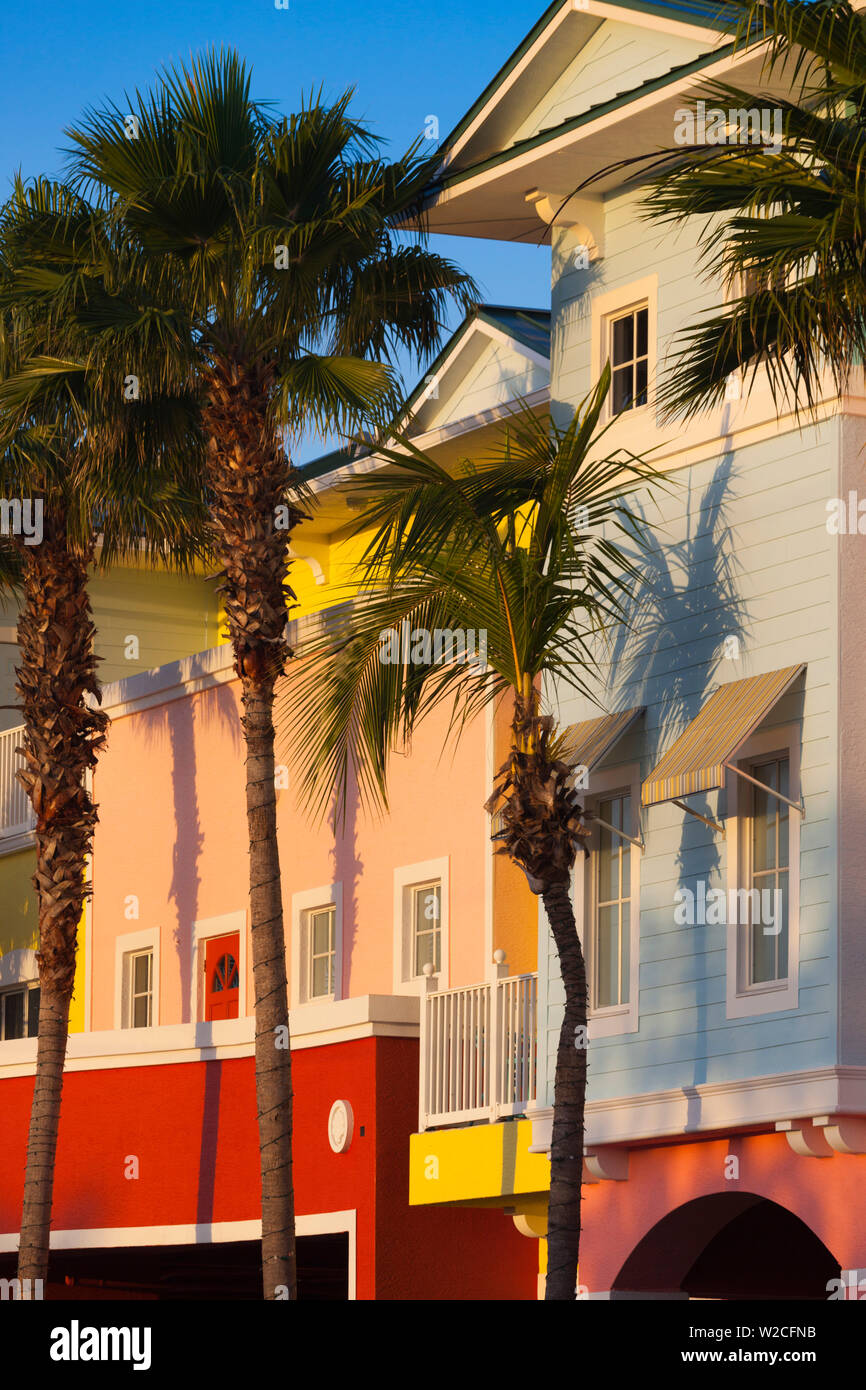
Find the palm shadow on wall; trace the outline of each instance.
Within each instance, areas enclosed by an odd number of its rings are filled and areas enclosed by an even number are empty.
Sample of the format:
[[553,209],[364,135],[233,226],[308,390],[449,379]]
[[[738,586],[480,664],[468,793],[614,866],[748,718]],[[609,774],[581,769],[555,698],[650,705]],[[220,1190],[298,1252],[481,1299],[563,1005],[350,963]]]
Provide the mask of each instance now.
[[[725,513],[735,475],[731,452],[724,453],[702,493],[694,487],[691,469],[684,485],[684,538],[676,542],[640,505],[631,508],[651,536],[649,549],[630,553],[643,576],[630,613],[629,625],[618,628],[606,654],[610,663],[607,708],[624,709],[638,705],[647,705],[643,776],[647,775],[720,685],[747,675],[741,660],[749,624],[747,607],[741,596],[733,536]],[[683,811],[679,846],[675,858],[676,880],[670,884],[670,931],[690,934],[671,954],[693,960],[708,952],[719,952],[724,975],[725,929],[723,925],[687,926],[674,923],[675,892],[679,887],[695,893],[698,879],[705,879],[708,888],[722,886],[721,842],[718,833]],[[684,971],[683,991],[692,991],[696,1040],[705,1037],[713,985],[712,975],[698,976],[693,967]],[[699,1098],[692,1088],[707,1079],[706,1046],[699,1044],[695,1049],[687,1128],[698,1123]],[[719,820],[719,793],[688,796],[688,804],[708,819]]]
[[[181,986],[182,1022],[196,1024],[192,945],[193,924],[198,920],[201,879],[200,859],[204,842],[204,830],[201,817],[198,747],[206,748],[209,732],[218,729],[229,734],[232,750],[240,755],[242,740],[237,708],[230,686],[220,685],[194,698],[185,697],[146,712],[146,739],[158,747],[167,734],[170,752],[174,839],[172,849],[172,873],[168,894],[168,903],[174,903],[176,920],[172,934]],[[205,1064],[201,1120],[196,1223],[206,1225],[213,1221],[222,1071],[220,1061],[208,1060]],[[234,788],[228,767],[226,771],[226,793],[243,798],[243,764]]]

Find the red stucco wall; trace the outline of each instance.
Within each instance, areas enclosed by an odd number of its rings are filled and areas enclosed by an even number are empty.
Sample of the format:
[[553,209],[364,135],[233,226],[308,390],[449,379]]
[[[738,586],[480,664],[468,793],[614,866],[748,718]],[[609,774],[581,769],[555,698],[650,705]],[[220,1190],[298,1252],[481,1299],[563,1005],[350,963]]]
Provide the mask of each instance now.
[[[296,1201],[299,1214],[357,1210],[357,1298],[534,1298],[538,1246],[518,1234],[509,1218],[496,1211],[410,1209],[408,1205],[408,1140],[417,1123],[418,1044],[412,1039],[367,1039],[294,1052]],[[253,1058],[73,1072],[65,1077],[53,1211],[54,1229],[75,1230],[252,1220],[259,1216],[259,1182]],[[32,1078],[14,1078],[0,1081],[4,1142],[0,1147],[0,1232],[18,1229]],[[354,1138],[347,1154],[334,1155],[327,1139],[327,1117],[335,1099],[349,1100],[354,1113]],[[138,1179],[125,1178],[131,1156],[138,1160]]]

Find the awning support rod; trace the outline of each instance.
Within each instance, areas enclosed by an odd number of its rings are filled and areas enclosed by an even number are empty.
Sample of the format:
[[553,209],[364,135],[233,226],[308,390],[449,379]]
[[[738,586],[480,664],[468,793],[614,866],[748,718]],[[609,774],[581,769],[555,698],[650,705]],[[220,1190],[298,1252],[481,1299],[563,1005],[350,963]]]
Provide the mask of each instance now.
[[591,819],[591,824],[597,824],[605,828],[622,839],[627,841],[644,852],[646,847],[643,839],[637,839],[627,834],[623,831],[610,824],[593,813]]
[[716,831],[724,838],[726,834],[724,826],[703,815],[695,810],[679,799],[672,798],[672,804],[703,822],[707,826]]
[[805,818],[805,807],[801,796],[800,804],[795,802],[739,768],[727,762],[723,764],[727,771],[733,773],[765,791],[770,795],[785,803],[798,812]]

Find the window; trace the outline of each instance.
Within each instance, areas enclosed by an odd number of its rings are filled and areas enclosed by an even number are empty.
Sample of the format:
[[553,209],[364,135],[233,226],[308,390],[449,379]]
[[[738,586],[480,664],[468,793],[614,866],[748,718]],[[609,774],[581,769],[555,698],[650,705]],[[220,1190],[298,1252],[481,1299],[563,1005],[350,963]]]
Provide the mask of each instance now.
[[0,1040],[4,1041],[37,1036],[40,1001],[40,987],[36,984],[26,984],[14,988],[0,991]]
[[394,992],[401,994],[422,994],[432,985],[439,990],[449,988],[449,903],[450,861],[448,855],[440,858],[404,865],[394,870],[394,943],[393,970]]
[[609,351],[612,370],[611,411],[615,415],[648,403],[648,329],[649,309],[645,304],[609,319],[610,342]]
[[[575,865],[573,882],[575,920],[584,949],[587,971],[590,1039],[634,1033],[639,1029],[640,920],[641,825],[640,814],[640,764],[632,763],[591,771],[591,788],[579,793],[586,810],[592,814],[588,856],[580,855]],[[625,840],[608,826],[630,838]]]
[[338,882],[295,893],[292,900],[291,957],[289,975],[291,1009],[312,1003],[319,1005],[339,1001],[342,997],[342,885]]
[[441,882],[434,882],[412,886],[413,973],[415,977],[423,977],[425,964],[432,963],[434,974],[438,974],[441,968],[441,907],[442,897]]
[[799,804],[801,727],[796,723],[758,731],[743,750],[736,764],[744,776],[728,775],[725,796],[728,833],[726,840],[727,927],[726,1010],[727,1018],[756,1017],[799,1007],[799,867],[801,815],[778,796]]
[[[630,984],[631,854],[631,844],[599,824],[599,842],[595,860],[595,916],[593,938],[593,979],[592,1002],[596,1009],[628,1004]],[[597,808],[598,817],[617,829],[632,835],[631,796],[626,793],[600,801]]]
[[151,1027],[153,1016],[153,966],[154,960],[152,948],[129,953],[125,957],[127,978],[126,983],[126,994],[127,1006],[124,1027],[130,1028]]
[[336,954],[336,909],[333,905],[309,911],[307,919],[309,938],[308,952],[309,962],[309,988],[308,997],[312,999],[333,997],[335,992]]
[[[786,803],[758,787],[751,787],[752,800],[749,853],[749,914],[747,940],[746,987],[787,980],[788,975],[789,839],[790,809]],[[783,796],[789,797],[789,761],[786,756],[749,767],[750,775]]]

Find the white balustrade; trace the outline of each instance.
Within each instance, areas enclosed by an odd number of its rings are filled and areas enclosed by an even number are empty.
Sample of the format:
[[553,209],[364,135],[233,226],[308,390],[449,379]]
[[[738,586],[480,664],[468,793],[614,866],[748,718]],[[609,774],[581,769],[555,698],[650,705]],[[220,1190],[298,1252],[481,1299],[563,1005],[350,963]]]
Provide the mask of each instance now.
[[419,1129],[522,1114],[536,1093],[536,1019],[537,975],[522,975],[470,986],[428,993],[422,997],[421,1017]]
[[34,829],[35,821],[30,803],[15,775],[16,771],[23,766],[23,760],[14,750],[22,744],[23,728],[17,727],[0,733],[0,838],[8,838]]

